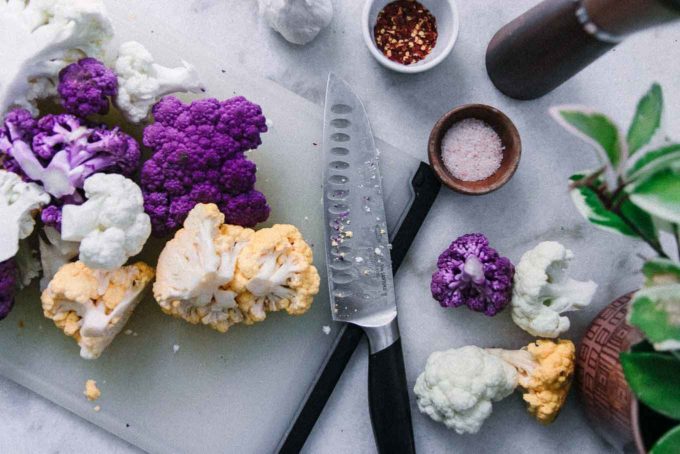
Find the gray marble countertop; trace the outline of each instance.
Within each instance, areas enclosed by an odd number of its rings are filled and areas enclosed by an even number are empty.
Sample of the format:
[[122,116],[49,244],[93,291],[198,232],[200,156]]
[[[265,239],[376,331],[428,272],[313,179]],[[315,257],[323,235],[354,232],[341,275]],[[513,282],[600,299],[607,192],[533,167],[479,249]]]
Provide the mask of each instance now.
[[[627,125],[638,98],[654,80],[664,85],[667,109],[665,121],[668,134],[680,138],[680,24],[634,36],[559,89],[538,101],[518,102],[504,97],[491,86],[484,69],[485,46],[498,28],[533,5],[537,0],[496,1],[492,0],[460,1],[461,33],[451,56],[436,69],[414,76],[396,74],[383,69],[372,58],[361,41],[359,21],[363,1],[334,1],[336,13],[331,27],[305,48],[289,45],[260,21],[254,0],[106,0],[110,8],[125,8],[129,14],[149,15],[223,50],[224,61],[245,68],[254,75],[270,79],[321,105],[328,71],[334,71],[350,82],[365,101],[376,135],[425,161],[428,132],[439,116],[456,105],[477,101],[498,106],[514,120],[523,137],[523,159],[515,178],[504,189],[483,198],[472,199],[443,190],[401,270],[396,283],[409,383],[411,387],[429,352],[467,344],[521,346],[530,338],[513,326],[507,313],[488,321],[466,310],[444,311],[435,304],[415,304],[429,300],[428,285],[436,255],[456,236],[467,231],[482,231],[514,261],[537,241],[552,239],[563,242],[576,252],[575,275],[589,277],[601,284],[594,303],[586,310],[573,316],[570,338],[579,339],[592,317],[613,298],[640,285],[636,273],[640,263],[636,253],[645,249],[633,242],[595,230],[579,218],[566,193],[566,179],[572,172],[594,165],[596,159],[589,147],[566,134],[545,115],[549,106],[562,103],[592,104]],[[415,412],[413,418],[419,452],[577,452],[581,454],[611,451],[590,429],[574,392],[556,424],[548,428],[537,426],[525,413],[519,395],[499,403],[479,435],[461,437]],[[0,376],[0,453],[134,453],[136,448]],[[368,414],[366,390],[366,348],[363,344],[354,356],[305,448],[310,453],[375,452]]]

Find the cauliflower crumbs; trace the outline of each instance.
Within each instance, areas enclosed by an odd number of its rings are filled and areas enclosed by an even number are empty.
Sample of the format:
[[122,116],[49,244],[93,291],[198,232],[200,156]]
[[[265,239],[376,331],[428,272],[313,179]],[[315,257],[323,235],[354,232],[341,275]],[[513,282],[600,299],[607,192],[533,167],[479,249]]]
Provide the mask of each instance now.
[[84,394],[89,401],[96,401],[101,395],[101,391],[96,387],[96,380],[88,379],[85,384]]
[[327,325],[326,325],[322,327],[322,330],[325,335],[329,335],[331,332],[331,327]]
[[101,410],[101,406],[99,405],[95,405],[97,406],[93,407],[93,409],[95,412],[99,412]]
[[124,334],[126,335],[130,335],[134,332],[130,329],[126,329],[128,330],[125,330]]
[[174,344],[173,347],[173,353],[177,353],[180,349],[180,345],[176,344]]

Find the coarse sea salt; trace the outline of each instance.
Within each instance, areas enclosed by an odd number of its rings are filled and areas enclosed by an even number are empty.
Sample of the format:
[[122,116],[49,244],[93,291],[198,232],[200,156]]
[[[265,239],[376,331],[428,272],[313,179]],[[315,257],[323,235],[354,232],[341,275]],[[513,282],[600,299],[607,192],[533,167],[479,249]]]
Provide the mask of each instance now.
[[498,170],[502,161],[504,147],[500,138],[493,128],[483,121],[475,118],[470,118],[456,122],[446,133],[443,139],[441,149],[442,158],[446,167],[456,179],[467,181],[477,181],[486,179]]

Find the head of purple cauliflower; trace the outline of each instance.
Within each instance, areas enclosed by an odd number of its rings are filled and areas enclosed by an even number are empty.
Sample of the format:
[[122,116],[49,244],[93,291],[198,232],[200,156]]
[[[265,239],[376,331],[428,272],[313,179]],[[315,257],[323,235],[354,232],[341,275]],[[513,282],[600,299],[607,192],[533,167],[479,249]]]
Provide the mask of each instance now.
[[19,277],[18,270],[15,260],[13,258],[0,263],[0,320],[4,319],[10,312],[14,304],[14,297],[18,287],[18,281]]
[[228,223],[249,227],[268,219],[270,209],[264,196],[254,189],[256,178],[256,165],[245,157],[244,153],[259,146],[261,142],[261,134],[267,131],[266,120],[260,107],[243,97],[237,97],[224,101],[213,99],[201,99],[186,105],[173,96],[167,96],[153,107],[154,123],[144,129],[144,144],[153,150],[153,156],[144,163],[141,174],[141,184],[145,201],[145,209],[151,218],[154,236],[166,236],[181,226],[190,210],[198,203],[215,203],[225,215]]
[[109,97],[114,97],[117,93],[118,84],[116,74],[101,62],[93,58],[84,58],[61,69],[59,75],[58,91],[63,106],[67,112],[83,118],[95,114],[106,114],[109,110]]
[[77,191],[83,187],[85,179],[97,172],[120,173],[126,176],[132,176],[139,167],[141,155],[139,144],[131,137],[117,128],[109,129],[104,126],[93,126],[70,114],[46,115],[39,119],[33,119],[28,111],[17,109],[7,115],[0,130],[0,156],[6,169],[22,176],[25,180],[37,182],[56,199],[67,197],[77,197]]
[[458,238],[440,255],[437,263],[438,269],[432,276],[431,291],[434,298],[439,301],[442,307],[455,307],[466,306],[472,310],[482,312],[486,315],[493,316],[499,312],[510,302],[514,272],[514,267],[508,258],[499,256],[496,250],[490,247],[488,240],[483,234],[467,234]]

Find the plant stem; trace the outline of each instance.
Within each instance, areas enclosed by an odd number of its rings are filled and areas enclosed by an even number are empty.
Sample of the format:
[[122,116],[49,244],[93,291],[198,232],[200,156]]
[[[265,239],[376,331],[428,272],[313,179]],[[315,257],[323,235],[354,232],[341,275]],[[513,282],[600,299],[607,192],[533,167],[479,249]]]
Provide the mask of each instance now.
[[648,238],[646,236],[637,226],[624,215],[618,207],[611,209],[612,213],[613,212],[621,218],[624,222],[630,228],[659,255],[659,257],[665,258],[669,258],[668,256],[662,248],[661,244],[656,240]]
[[676,245],[678,257],[678,260],[680,260],[680,230],[678,224],[672,224],[672,228]]

